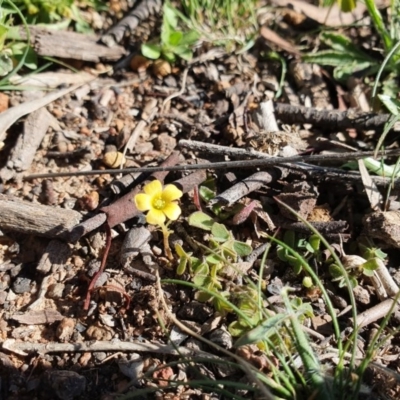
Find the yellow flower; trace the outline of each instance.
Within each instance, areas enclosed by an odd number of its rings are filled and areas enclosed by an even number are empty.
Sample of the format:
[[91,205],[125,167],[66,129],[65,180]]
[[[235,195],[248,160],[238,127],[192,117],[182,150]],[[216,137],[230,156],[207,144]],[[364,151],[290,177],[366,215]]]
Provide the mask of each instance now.
[[179,206],[175,201],[179,199],[184,194],[177,187],[171,184],[166,186],[163,191],[161,181],[155,180],[143,186],[144,193],[137,194],[134,198],[135,203],[138,210],[143,212],[148,211],[146,218],[146,221],[150,224],[163,226],[167,218],[171,220],[177,220],[182,212]]

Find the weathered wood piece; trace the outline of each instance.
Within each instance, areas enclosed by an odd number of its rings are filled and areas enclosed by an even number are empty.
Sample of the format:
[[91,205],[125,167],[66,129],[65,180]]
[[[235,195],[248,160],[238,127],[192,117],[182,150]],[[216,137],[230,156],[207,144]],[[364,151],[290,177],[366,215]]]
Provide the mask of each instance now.
[[162,4],[162,0],[143,0],[138,2],[128,15],[121,20],[104,35],[101,37],[101,41],[105,44],[111,48],[115,47],[117,43],[121,42],[121,41],[128,30],[131,34],[140,23],[140,22],[157,13],[161,10]]
[[[126,54],[126,50],[121,46],[114,46],[111,48],[98,43],[98,36],[84,34],[68,31],[64,31],[48,30],[41,28],[30,26],[31,43],[38,55],[45,56],[49,56],[53,57],[66,58],[91,62],[110,61],[115,61]],[[21,28],[19,34],[23,40],[27,40],[25,29]]]
[[[297,106],[280,103],[275,103],[275,113],[276,117],[286,124],[311,124],[320,128],[329,130],[329,132],[347,129],[376,130],[382,130],[392,114],[385,114],[367,113],[352,109],[344,111],[334,110],[320,110],[313,108],[301,106]],[[400,130],[400,123],[396,122],[391,130],[398,132]]]
[[0,176],[3,181],[7,181],[15,177],[17,173],[29,169],[34,158],[35,154],[41,143],[47,131],[52,119],[55,118],[44,108],[40,108],[29,115],[24,123],[23,133],[19,136],[15,145],[11,151],[11,153],[5,167],[0,170]]
[[[29,101],[10,108],[0,114],[0,150],[2,146],[2,142],[6,139],[6,132],[8,128],[14,124],[17,120],[23,116],[41,108],[61,97],[75,90],[83,84],[80,80],[80,83],[65,89],[62,89],[58,91],[52,92],[41,98]],[[95,79],[95,77],[88,76],[88,81]]]
[[81,214],[76,211],[47,206],[24,201],[10,196],[0,195],[0,230],[13,231],[52,238],[56,237],[61,238],[67,238],[71,228],[78,224],[81,219]]

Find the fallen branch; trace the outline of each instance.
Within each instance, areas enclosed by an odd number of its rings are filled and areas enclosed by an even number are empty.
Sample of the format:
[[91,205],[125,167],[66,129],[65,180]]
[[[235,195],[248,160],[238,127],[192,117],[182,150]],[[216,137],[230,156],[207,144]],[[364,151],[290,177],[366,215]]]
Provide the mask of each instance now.
[[22,356],[27,356],[33,353],[37,353],[42,355],[50,353],[83,352],[148,352],[172,355],[181,355],[190,357],[197,356],[202,356],[210,358],[217,358],[217,357],[205,352],[197,350],[191,350],[184,347],[178,347],[171,345],[144,343],[140,341],[125,342],[121,342],[117,340],[109,341],[84,342],[72,344],[68,343],[59,343],[51,342],[46,344],[38,343],[19,342],[14,339],[6,339],[2,345],[2,349],[18,354]]
[[82,217],[80,213],[76,211],[38,204],[33,203],[21,200],[17,198],[0,194],[0,229],[7,231],[11,231],[47,237],[54,239],[55,237],[64,239],[68,239],[70,229],[80,222]]
[[[320,128],[326,129],[330,131],[336,131],[346,129],[373,130],[382,130],[385,124],[389,121],[391,114],[384,114],[366,113],[353,109],[349,109],[345,111],[331,110],[327,111],[308,107],[291,105],[280,103],[275,103],[275,113],[276,117],[286,124],[311,124]],[[400,131],[400,123],[396,122],[393,128],[394,131]]]

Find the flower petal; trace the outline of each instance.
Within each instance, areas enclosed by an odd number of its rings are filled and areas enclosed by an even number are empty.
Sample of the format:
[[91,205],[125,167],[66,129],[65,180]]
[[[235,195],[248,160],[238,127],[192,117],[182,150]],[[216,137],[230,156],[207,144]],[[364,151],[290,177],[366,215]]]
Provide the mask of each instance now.
[[161,211],[153,208],[147,213],[146,220],[149,224],[162,226],[163,225],[164,225],[166,218],[165,214]]
[[139,211],[147,211],[151,209],[152,208],[152,204],[151,203],[152,197],[147,194],[142,193],[138,193],[134,198],[134,201],[136,206]]
[[159,180],[155,180],[145,185],[143,188],[144,191],[147,195],[154,196],[158,194],[161,194],[162,190],[162,185],[160,181]]
[[176,203],[172,202],[167,204],[166,205],[163,210],[163,211],[168,218],[173,221],[178,219],[181,214],[181,208]]
[[162,193],[162,197],[164,201],[169,202],[176,200],[177,200],[182,197],[183,194],[181,190],[180,190],[174,185],[170,184],[165,187]]

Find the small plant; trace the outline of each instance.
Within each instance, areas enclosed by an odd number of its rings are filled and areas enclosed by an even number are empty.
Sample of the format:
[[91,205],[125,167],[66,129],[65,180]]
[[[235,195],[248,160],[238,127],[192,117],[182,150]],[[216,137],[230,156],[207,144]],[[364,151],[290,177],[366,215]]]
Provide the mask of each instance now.
[[161,182],[157,180],[155,180],[145,185],[143,189],[144,193],[137,194],[134,198],[135,204],[138,210],[143,212],[147,211],[146,220],[149,224],[156,225],[160,227],[162,231],[164,240],[164,249],[168,259],[173,260],[172,252],[171,252],[168,239],[171,232],[168,229],[168,223],[166,223],[167,218],[173,221],[178,219],[182,211],[176,201],[184,195],[177,187],[171,184],[166,186],[163,190]]
[[193,47],[199,39],[199,35],[196,31],[192,30],[185,32],[178,29],[178,15],[175,8],[166,2],[163,7],[163,20],[161,30],[160,44],[155,44],[147,43],[142,45],[141,50],[143,55],[151,59],[157,59],[161,57],[170,62],[175,63],[177,57],[181,58],[187,61],[191,59],[193,55]]
[[[28,27],[24,16],[12,0],[5,0],[1,2],[0,15],[0,77],[4,77],[0,81],[0,88],[2,89],[8,85],[10,78],[18,72],[21,68],[25,67],[34,70],[37,68],[37,58],[35,53],[29,44],[30,42],[30,36]],[[15,17],[18,17],[22,22],[26,30],[27,36],[27,40],[23,41],[13,38],[14,34],[14,30],[13,25]],[[7,6],[1,6],[4,2]]]
[[[377,263],[375,258],[373,258],[366,260],[359,256],[355,255],[349,255],[342,258],[343,265],[348,273],[348,278],[350,282],[352,289],[358,285],[358,279],[363,275],[369,277],[373,276],[375,270],[379,268],[379,264]],[[339,287],[343,287],[347,286],[342,269],[336,264],[332,263],[329,267],[329,271],[332,277],[333,277],[332,281],[338,282]]]
[[182,247],[178,244],[174,247],[180,259],[177,271],[177,275],[181,275],[187,270],[192,277],[194,284],[198,286],[199,290],[196,294],[196,299],[203,302],[213,300],[215,306],[222,312],[223,306],[218,299],[213,296],[212,292],[222,292],[223,288],[222,283],[226,275],[233,271],[232,266],[238,261],[238,257],[243,257],[249,255],[253,249],[248,244],[235,240],[231,232],[222,224],[216,222],[209,216],[202,212],[194,212],[188,219],[190,225],[210,232],[209,240],[209,247],[203,246],[204,254],[201,258],[194,257],[191,253],[186,253]]
[[[277,255],[280,260],[288,263],[292,266],[295,273],[300,274],[303,269],[301,260],[289,252],[288,248],[300,251],[307,262],[312,258],[314,258],[316,262],[320,262],[321,256],[320,247],[321,241],[318,235],[311,235],[308,239],[302,238],[297,238],[294,231],[289,230],[284,233],[283,240],[286,246],[277,245]],[[306,275],[303,279],[303,287],[309,288],[313,286],[312,279]]]
[[228,1],[222,0],[217,0],[213,1],[207,0],[181,0],[183,11],[182,19],[189,28],[199,32],[204,40],[214,43],[216,45],[225,45],[228,51],[234,50],[238,45],[245,48],[249,48],[253,45],[255,36],[258,30],[258,24],[255,10],[259,7],[259,0],[232,0]]
[[[74,22],[76,31],[81,32],[91,32],[91,29],[89,25],[82,17],[80,9],[77,5],[75,0],[14,0],[15,4],[25,16],[28,23],[31,24],[37,24],[39,23],[50,24],[68,20]],[[107,9],[96,0],[84,0],[79,3],[79,7],[91,7],[98,10]]]

